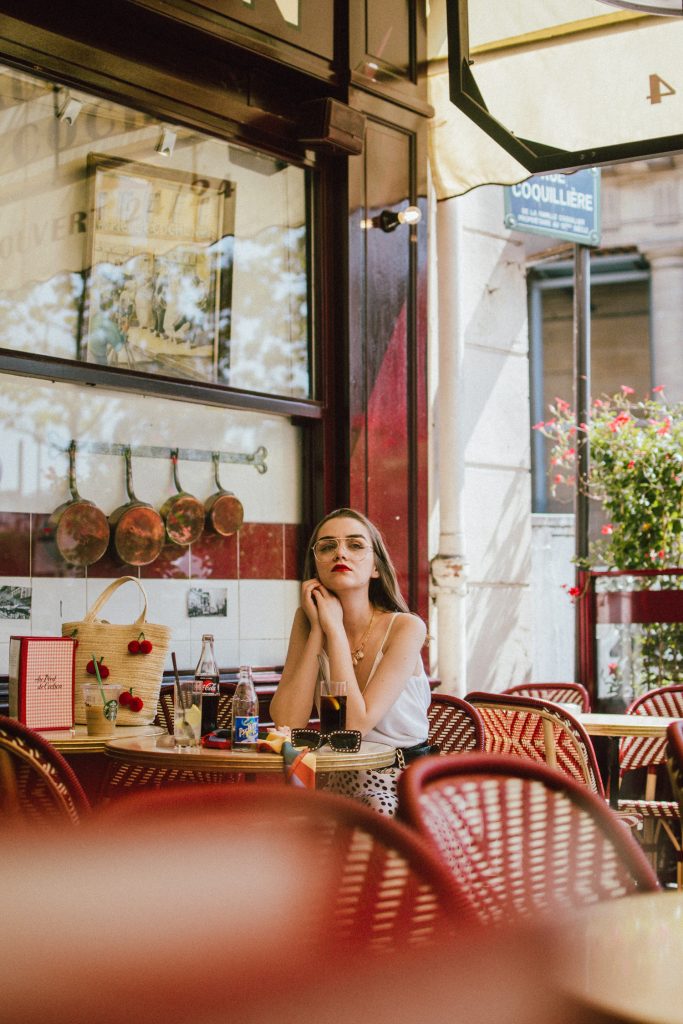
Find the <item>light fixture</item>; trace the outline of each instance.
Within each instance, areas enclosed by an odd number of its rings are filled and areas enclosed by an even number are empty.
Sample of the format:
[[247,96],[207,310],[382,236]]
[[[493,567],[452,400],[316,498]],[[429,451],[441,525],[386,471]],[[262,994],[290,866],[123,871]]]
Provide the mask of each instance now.
[[163,156],[168,158],[172,155],[176,141],[176,133],[171,129],[167,127],[162,127],[160,137],[155,148],[156,152]]
[[57,111],[57,116],[59,120],[69,126],[73,125],[80,113],[84,103],[70,94],[67,90],[64,99]]
[[422,215],[421,210],[416,206],[409,206],[402,211],[384,210],[377,216],[373,218],[367,219],[361,221],[361,229],[379,228],[385,232],[392,232],[401,224],[415,225],[420,222]]

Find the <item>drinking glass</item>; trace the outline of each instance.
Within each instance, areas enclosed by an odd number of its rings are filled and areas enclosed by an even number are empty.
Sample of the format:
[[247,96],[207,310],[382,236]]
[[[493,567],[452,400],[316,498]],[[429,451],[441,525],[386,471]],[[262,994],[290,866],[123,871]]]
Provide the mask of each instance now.
[[174,739],[176,744],[180,746],[196,746],[200,744],[201,733],[203,679],[189,679],[178,681],[175,687],[174,712]]
[[347,681],[332,681],[322,680],[320,684],[320,728],[322,733],[327,734],[332,732],[346,729]]

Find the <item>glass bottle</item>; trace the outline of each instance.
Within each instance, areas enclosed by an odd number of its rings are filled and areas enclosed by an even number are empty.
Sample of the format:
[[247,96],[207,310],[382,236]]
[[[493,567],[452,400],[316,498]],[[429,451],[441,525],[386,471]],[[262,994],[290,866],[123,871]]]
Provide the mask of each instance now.
[[258,742],[259,704],[252,677],[252,671],[250,666],[240,666],[238,681],[232,701],[232,749],[256,749]]
[[214,653],[214,637],[210,634],[203,634],[202,639],[202,647],[200,657],[195,670],[195,679],[201,680],[203,689],[202,707],[201,735],[204,736],[217,728],[219,695],[219,672]]

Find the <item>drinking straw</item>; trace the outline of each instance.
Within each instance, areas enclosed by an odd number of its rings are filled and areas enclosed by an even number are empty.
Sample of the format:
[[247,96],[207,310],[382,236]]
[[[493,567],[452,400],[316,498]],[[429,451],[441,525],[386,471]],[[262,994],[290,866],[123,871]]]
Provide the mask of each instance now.
[[104,692],[102,680],[100,674],[98,662],[95,654],[92,654],[92,658],[99,687],[103,704],[103,708],[107,703]]

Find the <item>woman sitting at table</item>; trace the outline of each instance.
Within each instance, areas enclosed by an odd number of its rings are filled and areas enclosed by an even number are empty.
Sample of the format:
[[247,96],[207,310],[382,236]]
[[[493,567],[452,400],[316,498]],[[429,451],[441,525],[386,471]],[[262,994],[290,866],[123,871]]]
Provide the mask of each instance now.
[[[306,555],[300,605],[294,617],[285,666],[270,708],[274,722],[279,726],[306,727],[313,703],[319,704],[319,682],[324,672],[330,680],[347,680],[346,729],[359,730],[365,739],[407,750],[406,761],[419,752],[408,749],[425,745],[428,734],[427,710],[430,703],[430,688],[420,655],[427,631],[422,620],[409,612],[398,585],[396,573],[379,531],[365,516],[355,510],[341,508],[324,517],[314,531]],[[332,773],[326,788],[357,799],[385,814],[396,813],[396,782],[400,768]]]

